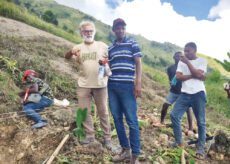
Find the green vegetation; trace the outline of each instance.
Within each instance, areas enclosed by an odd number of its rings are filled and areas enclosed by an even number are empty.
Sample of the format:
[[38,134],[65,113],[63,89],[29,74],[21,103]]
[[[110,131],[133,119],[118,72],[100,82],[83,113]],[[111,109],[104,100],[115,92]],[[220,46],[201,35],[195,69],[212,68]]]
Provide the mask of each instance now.
[[83,122],[86,121],[87,114],[87,110],[89,109],[85,108],[84,109],[78,108],[78,110],[76,112],[76,127],[78,127],[74,129],[73,132],[75,136],[77,136],[80,140],[84,139],[85,135],[84,126],[83,127]]
[[48,10],[42,15],[42,19],[47,22],[50,23],[55,24],[53,25],[58,25],[58,21],[57,20],[56,15],[53,14],[52,11]]
[[[223,63],[217,60],[217,62],[221,64],[225,69],[225,70],[230,71],[230,62],[226,60],[225,59]],[[227,55],[230,60],[230,54],[228,51]]]
[[211,80],[207,79],[207,81],[205,83],[206,88],[207,92],[207,107],[213,107],[219,111],[225,112],[223,113],[226,114],[227,117],[230,117],[229,105],[229,101],[227,97],[227,93],[224,90],[223,86],[224,80],[220,80],[217,82],[212,82]]
[[[62,98],[64,97],[68,99],[76,101],[76,83],[66,74],[62,74],[58,71],[52,65],[51,60],[58,57],[63,56],[63,53],[67,51],[69,48],[65,46],[59,46],[55,44],[55,41],[39,37],[27,40],[23,38],[19,37],[11,37],[3,35],[0,35],[0,54],[1,58],[0,63],[1,74],[0,76],[1,90],[1,94],[0,98],[4,103],[9,105],[20,104],[20,100],[16,93],[19,92],[18,86],[20,88],[25,88],[25,84],[23,84],[22,79],[22,74],[25,70],[29,69],[33,69],[38,72],[38,77],[48,82],[52,89],[56,98],[64,99]],[[5,106],[1,107],[1,111],[8,108]]]
[[56,156],[57,160],[58,158],[57,163],[60,164],[69,164],[70,162],[70,161],[67,157],[63,156]]
[[200,54],[198,53],[199,56],[204,58],[208,60],[208,72],[210,72],[214,70],[216,70],[220,71],[221,75],[225,77],[230,77],[230,72],[222,66],[223,63],[217,60],[210,57],[206,56],[202,54]]
[[[148,159],[151,162],[155,161],[153,160],[158,158],[159,158],[159,157],[170,163],[177,164],[181,163],[181,159],[182,151],[184,149],[179,148],[175,148],[173,149],[166,149],[158,150],[158,153],[154,156],[153,157],[149,156]],[[195,152],[189,148],[185,150],[187,153],[184,160],[189,161],[189,164],[194,164],[195,162],[194,158],[195,156]]]
[[148,64],[143,63],[142,68],[143,72],[144,72],[151,76],[153,80],[162,84],[169,86],[168,77],[166,73],[158,70],[154,68],[147,65]]
[[[20,7],[12,3],[10,3],[4,0],[0,0],[0,15],[6,17],[21,21],[35,27],[51,33],[76,43],[78,43],[82,40],[80,38],[65,31],[56,27],[55,26],[55,25],[48,23],[42,20],[38,17],[34,15],[28,13],[27,9],[22,7]],[[45,6],[45,3],[44,4]]]

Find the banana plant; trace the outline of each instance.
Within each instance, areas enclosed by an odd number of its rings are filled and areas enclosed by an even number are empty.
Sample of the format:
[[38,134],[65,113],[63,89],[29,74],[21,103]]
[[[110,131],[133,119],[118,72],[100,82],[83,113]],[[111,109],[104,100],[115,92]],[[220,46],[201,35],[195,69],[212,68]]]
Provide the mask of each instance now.
[[87,108],[81,109],[83,108],[78,108],[78,110],[76,112],[76,127],[78,127],[73,130],[74,135],[80,139],[80,140],[84,139],[85,135],[85,131],[84,129],[83,122],[86,121],[87,113],[88,108],[87,110]]

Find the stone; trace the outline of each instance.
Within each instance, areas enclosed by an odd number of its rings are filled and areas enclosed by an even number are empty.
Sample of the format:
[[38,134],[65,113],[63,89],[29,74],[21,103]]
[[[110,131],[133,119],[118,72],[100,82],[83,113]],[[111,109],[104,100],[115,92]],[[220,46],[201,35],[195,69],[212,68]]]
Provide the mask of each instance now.
[[14,150],[10,148],[9,150],[8,148],[8,152],[11,154],[13,154]]
[[17,161],[23,158],[25,154],[26,153],[22,152],[18,154],[16,158]]
[[153,146],[157,148],[160,148],[161,147],[158,141],[156,139],[153,143]]
[[67,131],[71,128],[69,127],[65,127],[63,128],[65,132],[66,131]]
[[167,145],[168,143],[168,135],[164,134],[160,134],[159,138],[159,142],[164,145]]
[[224,154],[218,153],[215,154],[215,159],[221,161],[225,160],[224,159]]
[[[52,120],[54,120],[54,123],[57,124],[57,123],[60,124],[64,122],[64,126],[68,126],[66,125],[73,123],[75,120],[76,114],[75,112],[77,111],[69,109],[68,110],[66,109],[61,109],[59,110],[58,110],[52,113],[51,118],[52,116]],[[58,121],[55,121],[56,120]]]
[[162,157],[158,157],[157,159],[156,157],[157,162],[159,162],[161,164],[166,164],[164,160],[163,161]]
[[153,164],[161,164],[157,161],[154,161]]
[[65,128],[68,124],[68,122],[64,122],[63,126],[64,124]]
[[226,160],[225,157],[225,155],[221,153],[216,153],[214,150],[210,150],[208,154],[209,154],[212,160],[217,160],[221,161]]

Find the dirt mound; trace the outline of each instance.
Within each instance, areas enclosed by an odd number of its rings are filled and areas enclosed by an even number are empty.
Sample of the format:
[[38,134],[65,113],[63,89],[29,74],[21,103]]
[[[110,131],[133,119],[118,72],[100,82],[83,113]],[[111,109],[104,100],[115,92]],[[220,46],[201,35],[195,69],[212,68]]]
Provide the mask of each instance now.
[[[67,132],[74,121],[73,116],[73,111],[75,114],[75,111],[64,109],[51,108],[45,112],[53,112],[48,114],[44,114],[44,116],[48,120],[49,124],[48,126],[38,130],[30,127],[34,123],[25,117],[18,117],[19,115],[15,114],[16,113],[7,116],[12,118],[3,121],[0,128],[1,132],[0,143],[0,163],[41,163],[53,152],[60,142],[65,134],[70,132]],[[24,115],[21,112],[20,116]],[[60,117],[60,112],[62,113]]]

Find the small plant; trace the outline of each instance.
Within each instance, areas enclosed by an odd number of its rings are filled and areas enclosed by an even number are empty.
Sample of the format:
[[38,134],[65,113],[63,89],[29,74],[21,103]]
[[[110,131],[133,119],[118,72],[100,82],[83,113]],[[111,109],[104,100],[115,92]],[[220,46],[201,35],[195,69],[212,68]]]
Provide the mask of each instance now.
[[100,137],[103,135],[103,132],[101,128],[98,128],[96,134],[99,138]]
[[57,160],[58,164],[69,164],[70,163],[69,159],[63,156],[59,157],[57,155],[56,159],[57,157],[58,161]]
[[14,71],[19,71],[17,67],[16,68],[17,61],[13,61],[11,60],[7,57],[0,56],[0,58],[1,68],[5,68],[10,72],[14,74],[16,72]]
[[[159,150],[157,155],[156,155],[152,158],[155,159],[159,157],[160,157],[165,160],[166,159],[170,158],[172,164],[173,163],[180,163],[181,161],[182,149],[180,148],[175,148],[173,149],[169,149]],[[193,157],[195,156],[195,152],[194,151],[190,149],[186,149],[187,154],[186,159],[188,159],[190,164],[194,164],[195,161]]]
[[138,120],[139,128],[143,128],[147,126],[148,123],[147,122],[142,120]]
[[111,132],[111,137],[113,137],[117,136],[117,132],[116,129],[113,129],[112,134]]
[[87,114],[87,110],[89,109],[85,108],[84,109],[78,108],[77,112],[76,113],[76,127],[78,127],[73,130],[74,135],[80,139],[80,140],[84,139],[85,134],[84,125],[83,127],[83,122],[86,121]]

